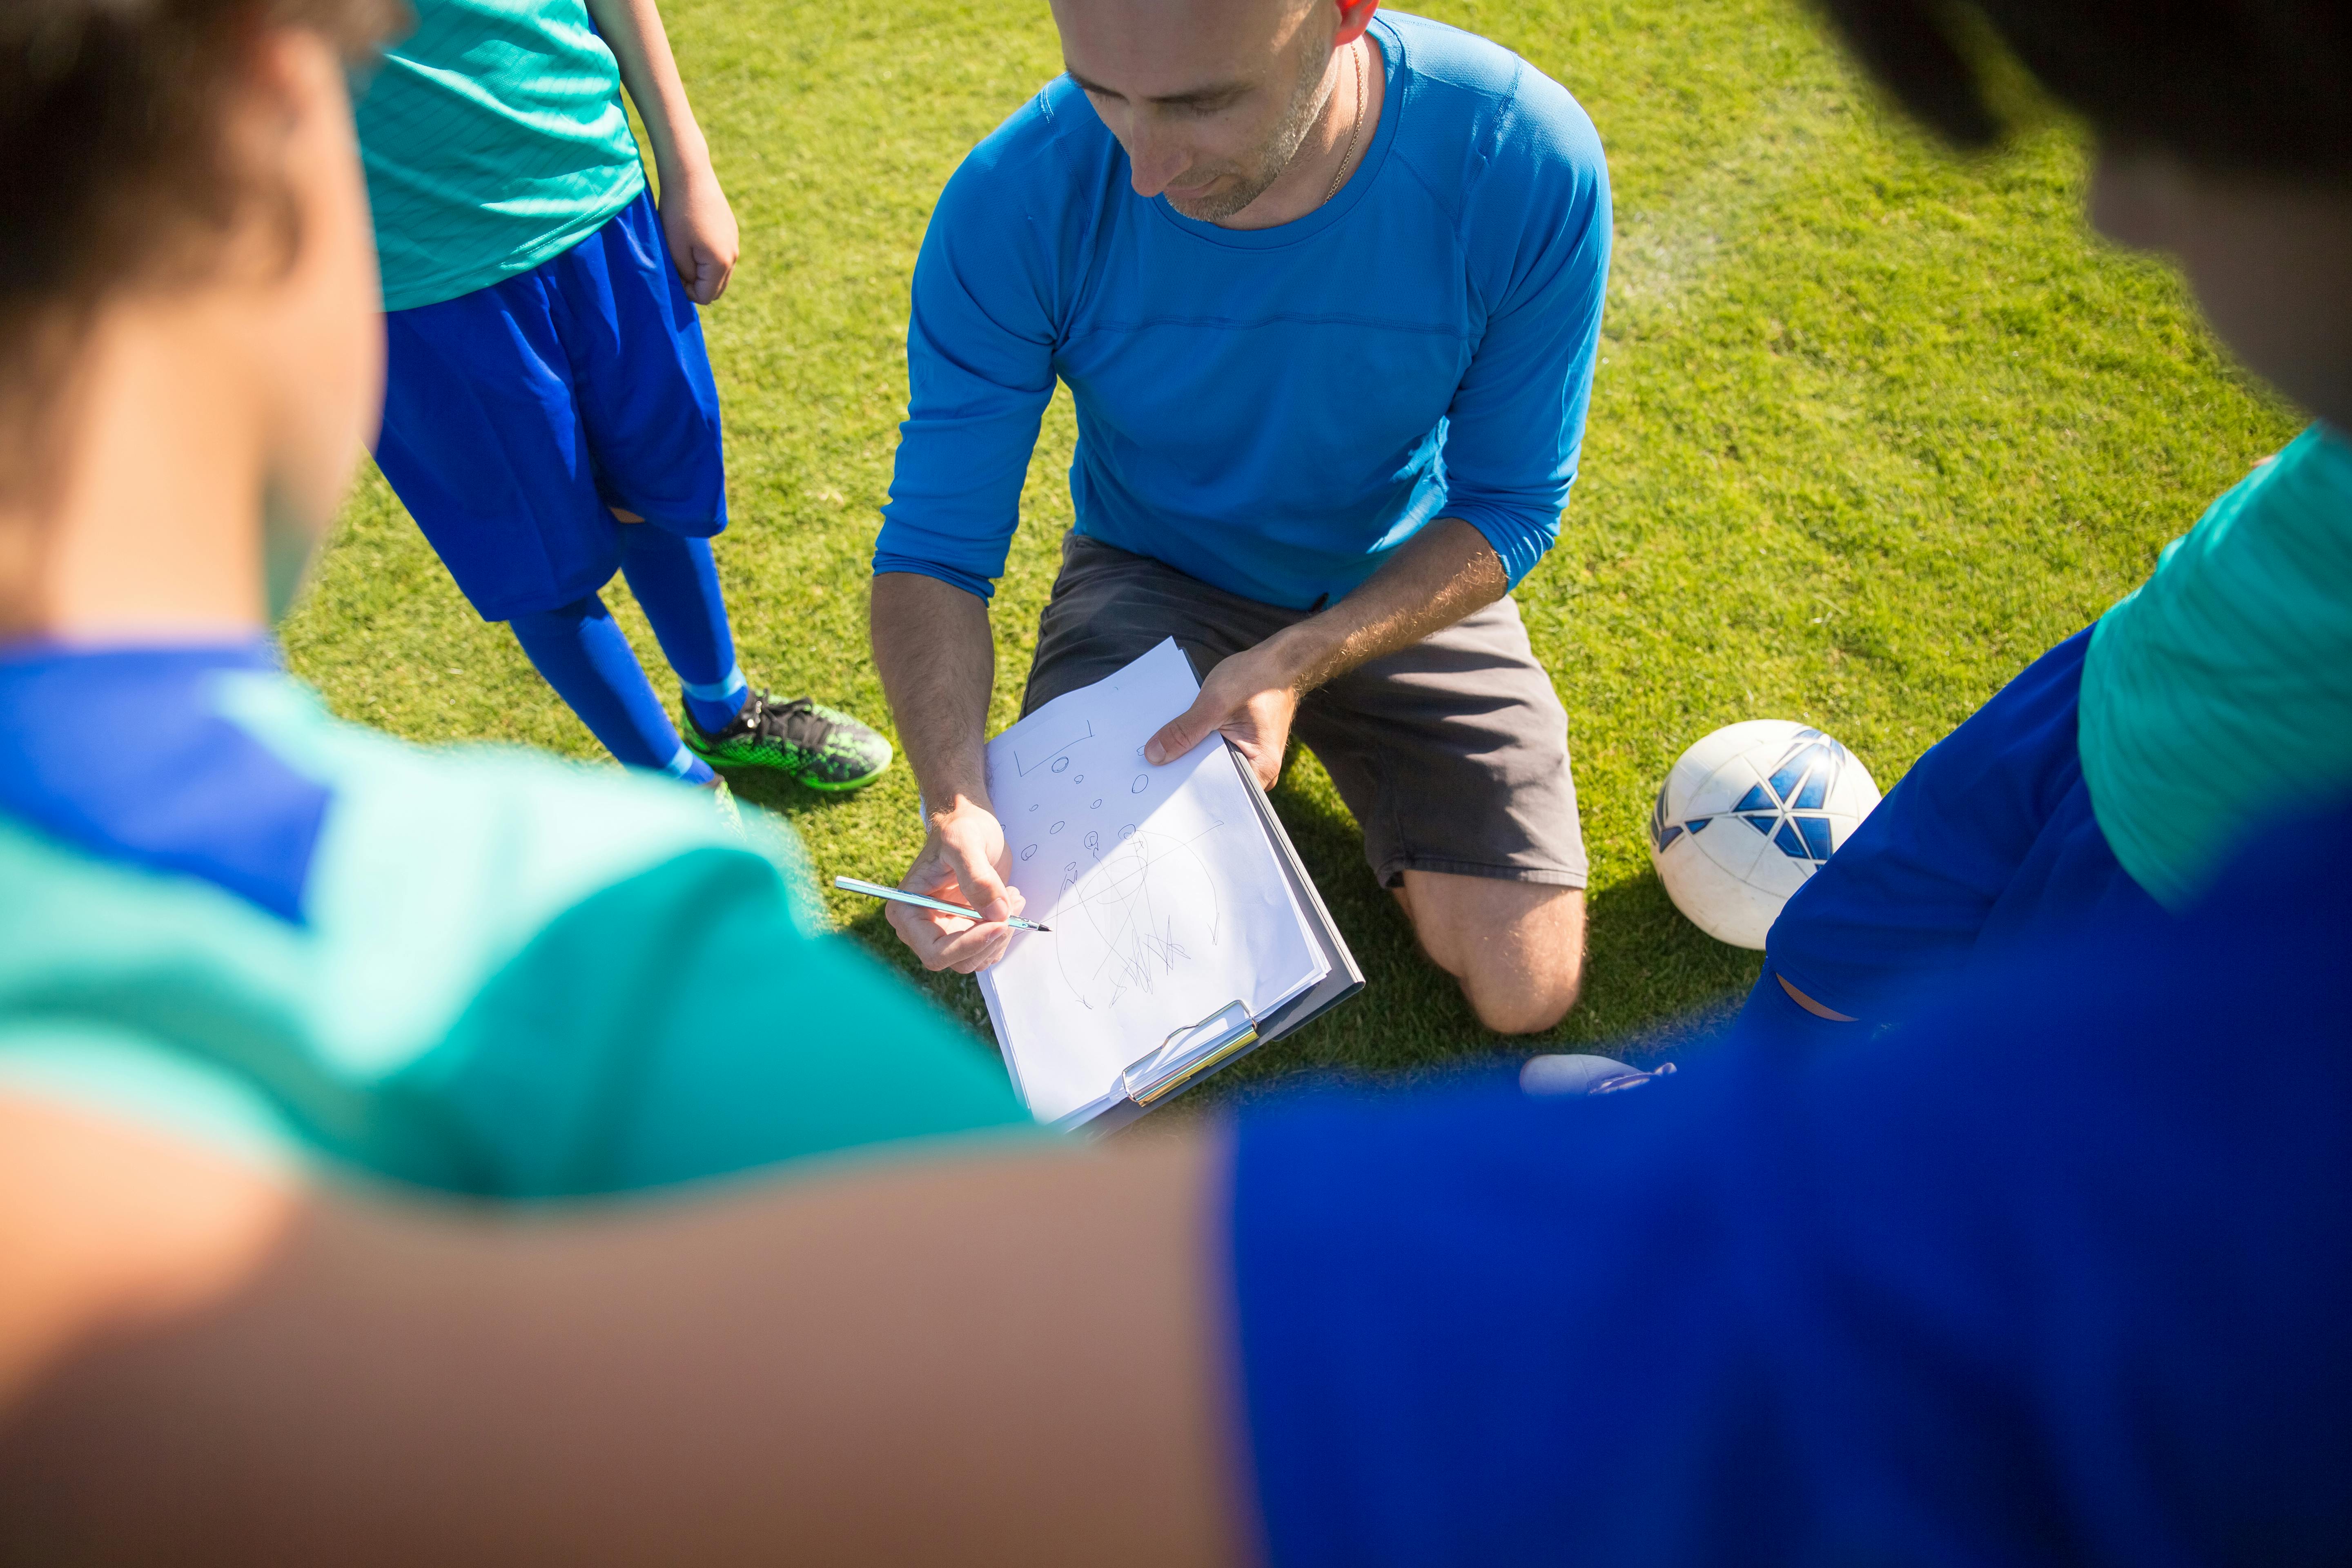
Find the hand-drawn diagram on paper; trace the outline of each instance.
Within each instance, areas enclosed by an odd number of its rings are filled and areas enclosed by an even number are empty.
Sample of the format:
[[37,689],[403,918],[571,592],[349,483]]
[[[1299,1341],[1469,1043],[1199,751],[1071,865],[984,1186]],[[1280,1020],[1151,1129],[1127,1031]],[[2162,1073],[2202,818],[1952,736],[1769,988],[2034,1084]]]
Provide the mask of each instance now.
[[1131,831],[1127,838],[1096,852],[1090,866],[1073,859],[1064,867],[1062,894],[1054,904],[1054,954],[1063,983],[1088,1011],[1115,1008],[1129,991],[1153,995],[1157,984],[1217,948],[1221,939],[1222,911],[1214,879],[1190,843],[1160,833]]
[[1328,972],[1224,742],[1213,735],[1181,757],[1154,767],[1141,754],[1152,733],[1188,707],[1199,688],[1183,653],[1169,640],[1109,678],[1044,705],[988,745],[988,784],[1027,915],[1053,930],[1017,936],[1003,961],[982,975],[982,987],[1024,1100],[1049,1121],[1099,1097],[1125,1068],[1180,1029],[1235,1001],[1263,1012]]
[[1017,776],[1024,778],[1042,768],[1066,773],[1071,766],[1070,751],[1095,737],[1091,720],[1074,716],[1068,721],[1044,729],[1038,734],[1024,736],[1012,751]]

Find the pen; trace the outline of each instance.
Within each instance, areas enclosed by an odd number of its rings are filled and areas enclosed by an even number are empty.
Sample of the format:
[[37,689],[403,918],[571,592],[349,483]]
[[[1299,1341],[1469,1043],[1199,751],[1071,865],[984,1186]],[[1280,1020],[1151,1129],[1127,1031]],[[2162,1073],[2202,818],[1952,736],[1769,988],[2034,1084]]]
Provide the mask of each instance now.
[[[836,877],[833,883],[837,889],[979,921],[979,913],[971,908],[909,892],[905,890],[846,877]],[[1018,917],[1011,917],[1003,922],[1016,930],[1050,933],[1050,928]]]

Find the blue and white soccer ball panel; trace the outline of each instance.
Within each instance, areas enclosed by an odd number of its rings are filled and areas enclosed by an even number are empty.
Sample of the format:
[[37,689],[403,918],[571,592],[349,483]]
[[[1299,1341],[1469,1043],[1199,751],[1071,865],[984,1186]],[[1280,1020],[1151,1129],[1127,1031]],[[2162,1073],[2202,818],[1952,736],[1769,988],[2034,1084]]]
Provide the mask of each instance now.
[[1712,732],[1687,750],[1671,770],[1656,798],[1648,834],[1653,862],[1675,907],[1709,934],[1734,945],[1760,950],[1783,905],[1878,803],[1880,793],[1864,765],[1832,737],[1790,721],[1738,722]]

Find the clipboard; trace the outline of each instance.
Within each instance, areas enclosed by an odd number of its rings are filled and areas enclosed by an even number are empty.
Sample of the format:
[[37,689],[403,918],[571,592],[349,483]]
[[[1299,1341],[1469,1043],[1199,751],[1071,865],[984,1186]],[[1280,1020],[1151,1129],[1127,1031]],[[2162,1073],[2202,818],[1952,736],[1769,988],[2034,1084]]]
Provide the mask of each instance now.
[[[1058,1130],[1093,1138],[1105,1137],[1177,1098],[1223,1068],[1321,1016],[1363,989],[1364,977],[1247,760],[1227,741],[1224,751],[1240,775],[1265,833],[1329,969],[1321,981],[1258,1018],[1239,1000],[1170,1034],[1160,1046],[1126,1068],[1118,1090],[1050,1124]],[[998,1025],[999,1044],[1010,1063],[1013,1056]]]
[[1041,1124],[1105,1133],[1168,1101],[1258,1046],[1293,1031],[1362,986],[1362,974],[1248,764],[1223,737],[1206,737],[1178,757],[1148,761],[1150,737],[1198,697],[1199,680],[1172,637],[1099,680],[1048,700],[990,740],[984,752],[990,795],[1004,834],[1010,881],[1045,928],[1017,934],[1002,960],[977,977],[992,1028],[1018,1096]]

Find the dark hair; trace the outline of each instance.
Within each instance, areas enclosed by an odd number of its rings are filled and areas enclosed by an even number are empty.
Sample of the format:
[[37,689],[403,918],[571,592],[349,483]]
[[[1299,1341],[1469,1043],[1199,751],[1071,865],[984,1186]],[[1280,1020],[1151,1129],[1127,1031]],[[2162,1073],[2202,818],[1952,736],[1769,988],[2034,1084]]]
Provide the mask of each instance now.
[[204,239],[226,230],[256,192],[226,154],[224,113],[256,36],[272,26],[312,28],[354,60],[366,55],[404,13],[398,0],[0,0],[0,496],[21,484],[25,444],[95,304],[121,289],[166,282],[205,258]]
[[2157,146],[2201,167],[2338,181],[2352,179],[2352,0],[1819,0],[1862,60],[1912,113],[1960,146],[1981,147],[1998,141],[2005,129],[1989,89],[1998,49],[2006,49],[2049,93],[2080,113],[2110,142]]

